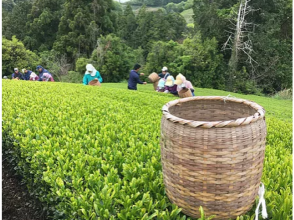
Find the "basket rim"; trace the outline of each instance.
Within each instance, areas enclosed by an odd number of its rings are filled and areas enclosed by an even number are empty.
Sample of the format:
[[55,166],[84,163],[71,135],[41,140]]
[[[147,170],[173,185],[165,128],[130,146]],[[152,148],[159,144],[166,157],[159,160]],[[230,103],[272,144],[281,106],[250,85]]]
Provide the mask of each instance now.
[[[223,96],[198,96],[196,97],[190,97],[179,99],[174,100],[169,102],[162,107],[162,112],[164,117],[168,120],[172,121],[172,122],[190,126],[196,128],[194,127],[209,128],[216,128],[233,127],[237,127],[243,125],[247,125],[260,119],[264,119],[265,115],[265,111],[263,107],[254,102],[243,99],[233,97]],[[196,100],[211,100],[228,102],[234,102],[247,105],[251,107],[256,110],[255,114],[248,117],[240,118],[235,120],[217,121],[201,121],[187,120],[173,115],[169,112],[169,108],[176,105],[180,105],[186,102],[193,101]]]

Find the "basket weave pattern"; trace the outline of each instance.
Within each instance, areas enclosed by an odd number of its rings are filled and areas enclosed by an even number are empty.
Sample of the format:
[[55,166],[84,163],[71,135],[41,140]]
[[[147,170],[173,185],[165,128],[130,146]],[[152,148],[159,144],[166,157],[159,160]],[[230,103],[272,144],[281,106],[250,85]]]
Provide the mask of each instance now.
[[180,98],[192,97],[192,93],[190,89],[183,89],[178,92]]
[[207,216],[216,215],[216,219],[224,219],[235,218],[239,215],[243,214],[250,209],[257,196],[262,173],[265,149],[266,127],[263,108],[255,103],[235,98],[217,97],[193,97],[171,101],[163,107],[163,115],[161,123],[161,156],[164,181],[167,195],[171,201],[179,206],[185,214],[194,217],[199,217],[199,206],[203,207]]
[[159,80],[153,83],[154,90],[156,90],[158,86]]
[[152,83],[153,83],[160,80],[160,78],[157,73],[154,72],[152,73],[148,76],[149,81]]
[[92,79],[89,83],[89,85],[94,86],[101,86],[100,82],[98,81],[100,80],[95,79],[93,81]]

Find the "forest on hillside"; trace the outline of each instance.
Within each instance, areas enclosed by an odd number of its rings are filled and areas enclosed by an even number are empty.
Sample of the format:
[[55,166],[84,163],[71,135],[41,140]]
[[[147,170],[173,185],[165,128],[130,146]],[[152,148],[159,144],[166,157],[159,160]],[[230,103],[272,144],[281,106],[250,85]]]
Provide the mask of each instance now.
[[[136,63],[140,63],[143,67],[141,71],[147,75],[154,71],[159,73],[163,66],[167,66],[171,74],[175,76],[181,72],[195,87],[212,88],[248,94],[273,94],[284,89],[292,88],[292,1],[288,0],[251,1],[247,0],[221,0],[217,1],[193,0],[131,0],[127,5],[111,0],[2,0],[2,76],[12,74],[14,67],[31,69],[35,71],[37,65],[42,65],[51,72],[57,81],[81,83],[86,64],[91,63],[99,70],[105,82],[121,82],[128,79],[129,72]],[[189,9],[193,9],[193,24],[187,24],[185,19],[180,13]],[[139,7],[138,13],[134,13],[133,6]],[[151,6],[155,10],[148,10]]]

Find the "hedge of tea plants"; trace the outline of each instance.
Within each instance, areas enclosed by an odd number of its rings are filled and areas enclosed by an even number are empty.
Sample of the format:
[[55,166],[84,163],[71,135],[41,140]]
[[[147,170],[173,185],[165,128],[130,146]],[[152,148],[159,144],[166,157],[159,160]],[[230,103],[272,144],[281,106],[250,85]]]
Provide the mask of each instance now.
[[[72,84],[58,83],[29,82],[2,80],[2,119],[3,153],[15,167],[18,173],[22,175],[31,193],[45,205],[49,214],[55,219],[167,219],[192,219],[182,214],[179,208],[171,204],[165,195],[160,158],[160,129],[161,109],[164,104],[176,97],[170,95],[151,92],[151,86],[144,87],[144,91],[128,91],[125,84],[120,85],[115,88],[115,84],[104,84],[100,88]],[[267,118],[268,132],[266,154],[262,180],[266,188],[266,201],[270,219],[292,219],[292,122],[288,119],[270,114]],[[255,204],[251,211],[238,219],[253,219]],[[196,89],[196,94],[200,95],[208,90]],[[280,106],[285,106],[283,100],[274,100],[280,102]],[[204,216],[200,219],[210,219]],[[263,100],[267,98],[255,97]],[[268,104],[268,111],[272,110]]]

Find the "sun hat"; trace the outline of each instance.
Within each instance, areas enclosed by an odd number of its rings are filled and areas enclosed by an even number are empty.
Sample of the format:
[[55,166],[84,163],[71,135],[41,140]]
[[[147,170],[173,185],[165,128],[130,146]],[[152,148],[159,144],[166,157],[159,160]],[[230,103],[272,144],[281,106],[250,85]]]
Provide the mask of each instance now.
[[176,78],[175,82],[173,82],[177,85],[179,85],[183,84],[186,79],[185,78],[181,73],[179,73]]
[[174,77],[172,76],[168,76],[165,83],[166,86],[173,86],[174,84]]
[[165,81],[162,79],[160,79],[158,83],[158,87],[163,88],[165,85]]

